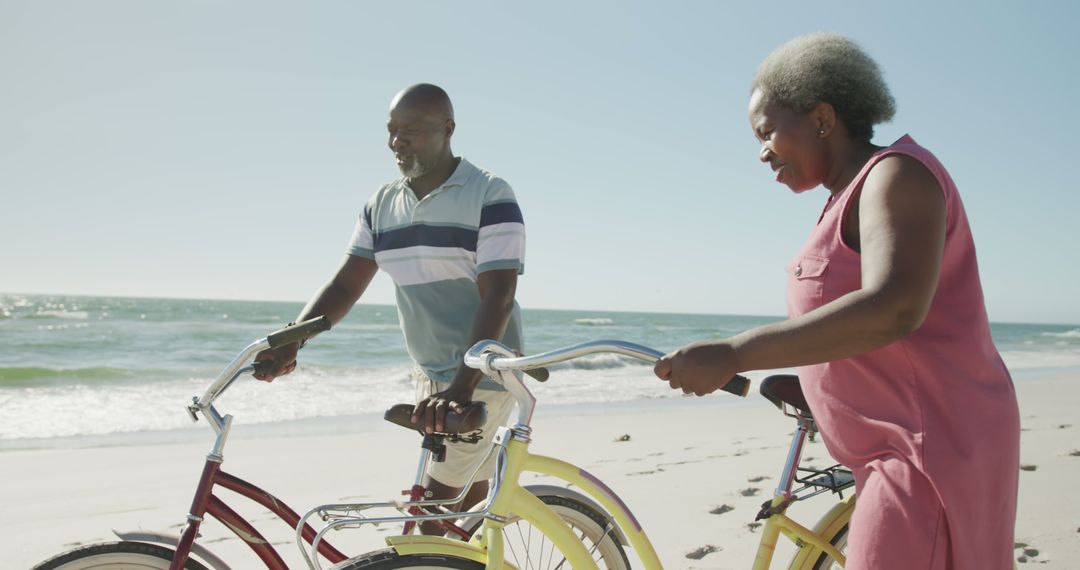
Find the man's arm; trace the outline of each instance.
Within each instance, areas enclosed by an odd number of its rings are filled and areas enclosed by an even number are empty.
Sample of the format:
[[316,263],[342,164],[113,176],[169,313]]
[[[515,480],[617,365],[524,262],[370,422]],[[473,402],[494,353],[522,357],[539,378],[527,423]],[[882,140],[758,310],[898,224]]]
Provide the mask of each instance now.
[[[297,317],[296,322],[300,322],[314,317],[325,316],[334,324],[340,322],[348,313],[366,289],[377,272],[378,266],[374,260],[352,255],[347,255],[335,275],[308,303]],[[295,370],[297,353],[299,349],[299,343],[291,343],[274,349],[268,349],[259,353],[256,357],[257,362],[270,362],[254,375],[259,380],[271,381],[278,376],[285,375]]]
[[[480,298],[480,303],[471,328],[470,345],[481,340],[501,338],[509,321],[514,304],[518,273],[517,269],[490,270],[478,275],[477,282]],[[471,402],[472,394],[482,378],[482,373],[461,363],[451,385],[447,390],[434,394],[417,404],[413,416],[414,423],[423,421],[428,432],[442,430],[447,410],[461,411],[462,406]]]

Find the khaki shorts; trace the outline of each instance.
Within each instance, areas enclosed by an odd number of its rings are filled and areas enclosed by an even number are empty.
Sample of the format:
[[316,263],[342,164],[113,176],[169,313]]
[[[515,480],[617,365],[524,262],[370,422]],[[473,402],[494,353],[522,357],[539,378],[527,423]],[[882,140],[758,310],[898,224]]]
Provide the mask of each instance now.
[[[491,439],[498,428],[505,425],[515,405],[515,400],[508,392],[478,389],[473,393],[473,400],[486,402],[487,418],[481,429],[480,435],[482,439],[475,444],[464,442],[446,442],[447,449],[445,462],[430,462],[428,474],[431,478],[447,486],[460,488],[464,486],[480,462],[484,461],[483,465],[477,474],[476,481],[493,478],[496,459],[495,453],[485,460],[491,447]],[[417,403],[439,390],[435,382],[429,379],[421,370],[414,368],[412,374],[416,387],[416,399]]]

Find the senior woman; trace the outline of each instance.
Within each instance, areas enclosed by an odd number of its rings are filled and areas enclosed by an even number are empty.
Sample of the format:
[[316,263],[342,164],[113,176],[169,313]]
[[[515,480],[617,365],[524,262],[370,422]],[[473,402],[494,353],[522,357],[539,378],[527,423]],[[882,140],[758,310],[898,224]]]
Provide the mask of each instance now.
[[823,185],[829,193],[817,224],[788,267],[788,319],[724,339],[695,342],[663,357],[654,371],[673,388],[702,395],[721,388],[732,375],[746,370],[798,367],[802,387],[830,453],[855,473],[858,499],[850,530],[847,569],[1011,569],[1018,475],[1019,419],[1013,383],[992,341],[968,222],[954,183],[941,163],[908,135],[884,148],[871,143],[874,125],[892,118],[895,105],[876,63],[851,41],[838,35],[821,33],[796,38],[779,48],[762,63],[754,79],[749,106],[750,123],[761,144],[759,159],[773,170],[777,180],[798,194]]

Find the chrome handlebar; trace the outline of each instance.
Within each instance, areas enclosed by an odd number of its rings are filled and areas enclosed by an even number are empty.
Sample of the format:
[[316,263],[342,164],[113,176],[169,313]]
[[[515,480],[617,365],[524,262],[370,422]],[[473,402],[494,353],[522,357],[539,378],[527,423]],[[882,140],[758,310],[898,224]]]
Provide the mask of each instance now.
[[[463,362],[469,367],[480,370],[500,383],[514,396],[519,405],[519,424],[528,426],[535,406],[535,398],[519,377],[511,372],[531,370],[593,354],[612,353],[627,356],[648,363],[653,363],[665,354],[647,346],[620,340],[603,340],[589,341],[528,356],[518,356],[512,349],[494,340],[484,340],[477,343],[466,352]],[[750,380],[737,374],[722,389],[743,398],[749,392]]]

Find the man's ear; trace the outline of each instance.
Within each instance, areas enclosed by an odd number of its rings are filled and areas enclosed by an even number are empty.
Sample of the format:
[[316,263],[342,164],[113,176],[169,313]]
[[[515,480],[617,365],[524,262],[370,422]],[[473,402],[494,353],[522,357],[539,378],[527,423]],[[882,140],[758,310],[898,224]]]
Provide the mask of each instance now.
[[448,139],[452,136],[456,128],[456,122],[452,119],[447,119],[444,127],[445,131],[445,135]]

